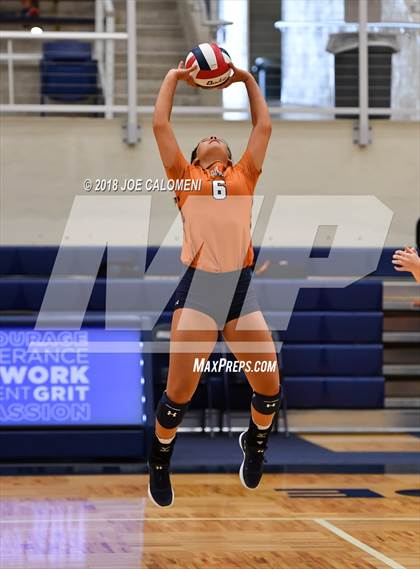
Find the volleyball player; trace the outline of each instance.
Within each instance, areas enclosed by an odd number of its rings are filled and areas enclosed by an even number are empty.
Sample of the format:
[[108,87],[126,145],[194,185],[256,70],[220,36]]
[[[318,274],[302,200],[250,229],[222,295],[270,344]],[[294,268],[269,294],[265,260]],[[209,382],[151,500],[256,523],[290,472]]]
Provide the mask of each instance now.
[[[226,87],[235,82],[243,82],[248,92],[252,121],[252,129],[247,146],[239,162],[233,164],[230,148],[224,140],[212,134],[202,139],[193,150],[190,163],[186,160],[179,147],[170,123],[174,95],[179,81],[194,84],[191,77],[194,67],[186,70],[182,61],[177,69],[170,70],[164,79],[156,102],[153,123],[154,132],[164,167],[169,179],[180,180],[201,180],[201,190],[194,192],[175,191],[175,199],[182,215],[184,234],[181,261],[188,266],[175,292],[175,307],[172,320],[169,369],[166,389],[156,408],[155,434],[149,458],[149,496],[156,505],[163,507],[172,505],[174,498],[170,477],[170,461],[176,439],[176,433],[200,379],[200,371],[194,371],[194,358],[207,359],[212,352],[220,329],[230,349],[237,359],[252,363],[245,374],[253,390],[249,427],[240,435],[239,443],[244,455],[240,471],[240,480],[247,489],[254,489],[259,485],[263,471],[264,454],[274,415],[280,406],[280,381],[274,342],[260,309],[251,283],[253,258],[250,228],[251,224],[252,197],[262,166],[271,133],[271,121],[266,103],[255,80],[249,72],[232,67],[233,75],[222,87]],[[265,372],[257,371],[256,361],[267,360],[274,364],[273,371]],[[185,343],[192,348],[183,351],[174,348]],[[254,351],[248,351],[247,346],[254,346]]]

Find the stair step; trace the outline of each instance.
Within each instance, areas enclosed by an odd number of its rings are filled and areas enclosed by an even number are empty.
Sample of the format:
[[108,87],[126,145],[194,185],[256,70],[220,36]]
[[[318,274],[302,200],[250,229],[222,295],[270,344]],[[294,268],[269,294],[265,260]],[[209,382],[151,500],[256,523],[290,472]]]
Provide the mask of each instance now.
[[[198,96],[194,95],[193,96],[185,94],[180,95],[178,93],[174,98],[174,106],[196,106],[199,104],[199,100]],[[157,93],[140,93],[138,100],[138,105],[145,106],[149,106],[153,107],[156,102]],[[116,92],[115,97],[115,105],[125,105],[127,102],[127,98],[125,94]]]
[[172,52],[181,51],[185,54],[189,53],[186,41],[183,35],[179,36],[169,37],[164,36],[152,32],[149,34],[142,34],[141,39],[139,35],[138,48],[138,52],[147,51],[156,51],[160,54],[161,50],[165,53],[166,49],[170,53]]
[[[150,40],[150,38],[158,38],[162,42],[166,42],[167,46],[171,44],[167,43],[181,38],[184,42],[184,36],[183,29],[178,25],[173,25],[169,24],[165,25],[160,24],[152,25],[137,25],[137,35],[139,46]],[[122,23],[116,26],[116,32],[126,32],[126,25]]]
[[[147,12],[151,10],[158,11],[173,10],[177,10],[177,0],[137,0],[136,3],[137,13],[141,13],[143,11]],[[115,10],[121,11],[125,11],[126,4],[126,0],[114,0],[114,6]]]
[[[40,6],[41,12],[41,16],[51,16],[86,17],[93,17],[95,12],[94,7],[94,2],[91,0],[77,0],[77,4],[73,0],[61,0],[57,2],[56,0],[42,0]],[[4,7],[3,12],[20,14],[22,7],[22,3],[18,0],[13,2],[9,1],[6,5],[3,1]]]
[[420,398],[416,397],[387,397],[385,400],[385,408],[390,409],[401,408],[416,409],[420,409]]
[[385,364],[383,367],[383,374],[386,376],[405,376],[416,377],[420,378],[420,364]]
[[[39,90],[40,76],[39,72],[35,67],[22,69],[19,73],[19,82],[21,85],[25,85],[25,89],[16,89],[16,84],[18,84],[15,77],[15,96],[20,94],[24,91],[26,91],[35,87]],[[8,90],[8,83],[7,70],[4,66],[0,66],[0,89]]]
[[420,382],[413,380],[409,377],[401,377],[396,376],[392,377],[387,377],[385,384],[385,393],[386,397],[394,398],[394,397],[398,398],[399,397],[411,398],[415,397],[420,398]]
[[[42,55],[42,42],[36,41],[18,39],[14,39],[12,42],[13,53],[24,53],[37,54]],[[6,40],[2,40],[2,47],[1,51],[4,53],[6,50]],[[15,30],[16,26],[11,24],[11,29]],[[4,28],[7,26],[5,24]],[[19,67],[21,64],[19,62]],[[3,25],[2,28],[3,31]]]
[[[140,34],[145,32],[149,33],[162,32],[162,33],[169,32],[183,33],[183,29],[180,23],[171,20],[163,23],[161,19],[157,22],[149,23],[142,22],[142,23],[137,22],[136,27],[137,30]],[[121,27],[121,32],[126,30],[125,23],[118,26]]]
[[[163,71],[168,68],[166,62],[158,61],[154,62],[144,61],[138,61],[137,66],[138,70],[142,69],[146,71],[146,70],[151,71],[157,69]],[[127,70],[126,62],[120,62],[120,58],[119,60],[115,62],[115,72],[120,71]]]
[[384,298],[383,305],[384,311],[392,311],[411,310],[419,313],[419,307],[414,305],[414,303],[420,301],[419,295],[412,295],[412,298],[401,299],[395,300],[385,300]]
[[[154,93],[156,97],[161,85],[161,79],[150,79],[140,78],[138,81],[138,88],[139,94],[148,93]],[[115,92],[126,92],[127,80],[122,78],[116,78],[115,81]],[[177,94],[190,94],[193,92],[193,88],[184,82],[180,82],[177,87]]]
[[[65,32],[92,32],[94,29],[90,22],[82,23],[63,24],[51,23],[46,23],[42,20],[42,27],[45,32],[54,32],[58,31]],[[36,24],[33,21],[28,27],[24,28],[20,22],[1,22],[1,31],[29,31],[30,28]],[[26,40],[13,40],[13,51],[18,51],[15,47],[17,41],[22,41],[32,48],[30,51],[37,50],[38,52],[41,42]],[[57,18],[61,16],[53,15],[45,15],[45,17],[52,17]]]
[[[180,60],[184,59],[189,50],[184,34],[184,30],[178,9],[178,0],[135,0],[137,17],[136,26],[138,38],[137,63],[139,95],[139,104],[143,106],[153,106],[163,78],[169,69],[177,66]],[[40,80],[38,65],[33,63],[19,63],[15,68],[15,99],[17,104],[39,103]],[[41,11],[43,15],[83,16],[90,17],[94,15],[94,0],[80,0],[76,3],[72,0],[42,0]],[[125,42],[115,42],[115,65],[114,69],[115,85],[114,103],[126,105],[127,97],[126,92],[127,72],[126,63],[127,55]],[[199,105],[201,96],[186,84],[182,83],[177,90],[174,105]],[[13,44],[14,52],[19,53],[37,53],[42,56],[42,43],[17,40]],[[114,0],[116,31],[125,31],[126,7],[126,0]],[[1,89],[1,101],[8,104],[7,66],[0,66]],[[20,11],[21,5],[20,0],[9,2],[10,11]]]
[[[145,78],[162,82],[162,81],[170,67],[165,66],[161,68],[144,68],[141,66],[139,66],[137,72],[138,80]],[[115,79],[127,80],[127,74],[126,70],[122,69],[123,70],[115,70]]]
[[161,11],[154,9],[146,10],[140,8],[137,12],[137,21],[142,24],[151,24],[160,23],[162,24],[179,22],[179,15],[176,5],[175,7],[166,9]]
[[[171,67],[166,65],[159,67],[147,67],[139,66],[137,70],[137,74],[138,80],[145,79],[153,80],[158,81],[160,84]],[[127,71],[123,69],[117,70],[116,68],[115,73],[115,79],[122,79],[127,80]]]
[[[137,60],[139,64],[146,63],[153,63],[162,64],[167,63],[170,65],[175,62],[177,67],[180,60],[185,60],[187,53],[184,49],[180,49],[169,51],[161,50],[157,51],[141,50],[137,52]],[[126,62],[126,52],[119,49],[115,51],[115,59],[116,63],[121,62]]]
[[383,332],[383,342],[396,343],[420,343],[420,332],[404,331],[400,331],[396,332]]

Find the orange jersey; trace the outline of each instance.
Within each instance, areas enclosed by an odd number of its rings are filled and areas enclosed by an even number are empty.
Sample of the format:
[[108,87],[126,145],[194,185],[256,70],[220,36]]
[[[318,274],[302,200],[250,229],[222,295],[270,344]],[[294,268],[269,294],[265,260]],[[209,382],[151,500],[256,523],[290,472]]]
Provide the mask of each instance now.
[[253,253],[251,233],[252,197],[261,170],[257,170],[250,152],[246,150],[238,164],[225,166],[222,162],[216,161],[206,169],[189,163],[179,150],[173,165],[165,170],[169,180],[191,180],[190,187],[197,180],[201,181],[199,189],[187,191],[184,189],[174,190],[177,203],[182,215],[184,236],[181,257],[183,263],[205,271],[214,272],[226,272],[238,270],[251,265],[253,261]]

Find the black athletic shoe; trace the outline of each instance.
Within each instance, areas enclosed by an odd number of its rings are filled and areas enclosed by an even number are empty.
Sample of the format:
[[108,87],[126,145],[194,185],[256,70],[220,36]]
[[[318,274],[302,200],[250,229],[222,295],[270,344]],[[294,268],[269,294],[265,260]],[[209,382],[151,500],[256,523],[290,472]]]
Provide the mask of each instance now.
[[170,462],[176,438],[168,444],[162,444],[154,434],[154,439],[148,461],[149,473],[149,477],[148,496],[155,505],[159,507],[168,507],[172,505],[174,500],[174,493],[171,485],[170,476]]
[[256,489],[258,486],[262,477],[264,464],[264,454],[267,447],[267,440],[272,427],[260,431],[250,419],[250,425],[247,431],[241,433],[239,437],[239,444],[244,454],[244,458],[240,468],[239,474],[241,482],[246,489]]

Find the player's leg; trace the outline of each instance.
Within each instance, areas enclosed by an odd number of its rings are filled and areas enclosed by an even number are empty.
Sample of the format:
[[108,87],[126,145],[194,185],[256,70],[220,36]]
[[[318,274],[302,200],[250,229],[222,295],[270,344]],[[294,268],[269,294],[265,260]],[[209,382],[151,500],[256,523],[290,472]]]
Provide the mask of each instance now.
[[[248,488],[252,489],[257,487],[261,479],[263,471],[264,455],[274,416],[280,405],[280,377],[278,367],[276,349],[270,332],[261,312],[257,311],[227,322],[223,331],[223,335],[231,351],[239,361],[247,362],[249,369],[243,370],[253,390],[250,419],[248,430],[240,434],[239,442],[244,454],[244,458],[240,471],[240,477],[242,484]],[[257,346],[258,351],[247,351],[247,346],[255,348]],[[240,319],[241,329],[236,329]]]
[[203,358],[207,360],[213,349],[218,336],[217,325],[211,317],[199,311],[188,308],[176,309],[172,321],[169,368],[167,386],[163,395],[156,408],[156,414],[155,433],[148,463],[150,476],[149,489],[149,496],[156,505],[163,506],[170,506],[174,498],[169,475],[170,462],[176,439],[176,432],[179,427],[200,379],[201,372],[194,370],[194,364],[195,358]]

